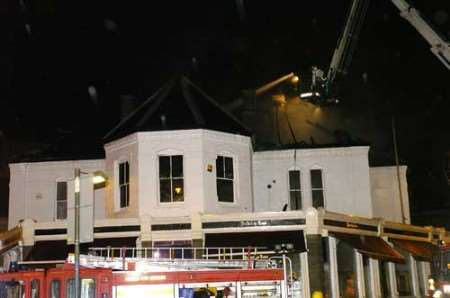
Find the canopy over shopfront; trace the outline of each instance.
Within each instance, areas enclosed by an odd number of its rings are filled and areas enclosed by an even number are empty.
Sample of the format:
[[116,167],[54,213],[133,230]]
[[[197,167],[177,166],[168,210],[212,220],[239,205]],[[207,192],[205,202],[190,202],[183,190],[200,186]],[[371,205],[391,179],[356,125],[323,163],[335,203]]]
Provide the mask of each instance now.
[[354,248],[358,250],[358,252],[368,257],[384,261],[387,261],[399,263],[404,263],[405,261],[404,257],[397,251],[393,248],[385,241],[382,238],[373,236],[359,235],[340,233],[332,232],[330,235],[346,243]]
[[389,239],[390,242],[394,244],[394,246],[405,251],[410,253],[416,260],[420,261],[431,262],[432,260],[433,250],[438,248],[430,243],[417,241],[397,239]]

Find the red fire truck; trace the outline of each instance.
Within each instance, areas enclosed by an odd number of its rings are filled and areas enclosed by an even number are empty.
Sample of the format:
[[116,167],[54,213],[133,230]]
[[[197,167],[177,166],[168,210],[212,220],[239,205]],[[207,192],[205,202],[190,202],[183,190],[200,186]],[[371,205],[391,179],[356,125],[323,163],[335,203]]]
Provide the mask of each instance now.
[[[226,297],[230,298],[245,297],[270,297],[285,298],[287,294],[284,290],[283,271],[279,269],[227,269],[184,271],[186,270],[158,272],[116,271],[106,268],[87,268],[83,267],[80,271],[81,287],[81,298],[141,298],[146,297],[169,298]],[[0,298],[74,298],[74,269],[72,265],[66,264],[60,268],[12,272],[0,274]]]

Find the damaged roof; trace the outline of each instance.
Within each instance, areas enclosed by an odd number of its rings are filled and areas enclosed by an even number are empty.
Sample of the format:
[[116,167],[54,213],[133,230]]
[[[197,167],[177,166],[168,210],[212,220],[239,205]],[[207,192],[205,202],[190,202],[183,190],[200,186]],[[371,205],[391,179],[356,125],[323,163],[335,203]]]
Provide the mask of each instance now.
[[186,77],[182,75],[177,75],[170,80],[144,102],[133,112],[105,135],[104,141],[109,142],[136,132],[191,129],[209,129],[224,132],[249,136],[252,132],[245,125],[223,108],[213,99]]

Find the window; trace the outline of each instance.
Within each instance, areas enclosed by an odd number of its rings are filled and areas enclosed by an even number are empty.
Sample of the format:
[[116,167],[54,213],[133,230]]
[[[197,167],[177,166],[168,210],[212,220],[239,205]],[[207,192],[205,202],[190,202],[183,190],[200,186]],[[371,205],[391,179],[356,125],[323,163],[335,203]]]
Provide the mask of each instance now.
[[128,161],[123,162],[119,163],[119,198],[120,208],[125,208],[129,206],[129,165]]
[[323,191],[324,191],[323,187],[322,170],[320,169],[314,169],[310,171],[311,185],[312,199],[312,203],[313,207],[317,208],[318,207],[324,207],[324,195]]
[[30,289],[31,293],[30,297],[33,298],[38,298],[40,297],[39,292],[40,289],[39,286],[40,285],[39,280],[32,280]]
[[[96,286],[95,284],[95,280],[90,278],[84,278],[82,279],[81,280],[81,298],[95,298],[95,290]],[[68,298],[75,298],[75,280],[73,279],[69,279],[68,281],[67,279],[66,291],[67,295],[65,296]]]
[[217,180],[216,178],[218,200],[221,202],[234,202],[234,181],[233,160],[231,157],[218,156],[216,160],[216,174]]
[[67,219],[67,182],[65,181],[60,181],[62,182],[57,182],[56,199],[56,219],[61,220]]
[[299,170],[292,170],[290,171],[289,172],[289,187],[290,209],[293,210],[301,210],[302,208],[302,203],[301,182],[301,174]]
[[184,202],[184,189],[183,166],[183,155],[173,155],[171,156],[159,156],[159,168],[160,190],[160,203],[179,202]]
[[23,281],[12,281],[6,282],[2,281],[0,285],[0,291],[1,297],[10,298],[25,298],[25,289]]
[[58,280],[52,280],[50,285],[51,287],[49,295],[49,298],[60,298],[60,288],[61,290],[60,281]]

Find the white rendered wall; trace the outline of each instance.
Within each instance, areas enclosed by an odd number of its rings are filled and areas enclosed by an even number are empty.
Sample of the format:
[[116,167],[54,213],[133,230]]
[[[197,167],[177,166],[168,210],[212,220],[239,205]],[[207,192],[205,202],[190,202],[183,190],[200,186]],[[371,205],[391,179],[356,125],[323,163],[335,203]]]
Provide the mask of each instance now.
[[[402,222],[401,213],[400,194],[397,177],[397,171],[395,166],[387,166],[385,167],[374,167],[370,168],[370,176],[373,212],[373,217],[383,217],[384,219],[398,222]],[[400,183],[402,192],[405,223],[410,223],[409,197],[408,196],[406,172],[407,168],[406,166],[400,166]]]
[[255,152],[253,156],[253,179],[256,211],[281,211],[284,205],[289,203],[288,186],[288,171],[293,168],[301,171],[302,196],[303,210],[312,205],[310,175],[310,169],[322,169],[323,176],[325,208],[330,211],[372,217],[372,205],[371,201],[368,158],[368,147],[346,147],[342,148],[296,149]]
[[[81,160],[77,161],[62,161],[42,162],[20,163],[10,164],[10,183],[8,228],[13,228],[21,219],[33,219],[39,222],[46,222],[56,220],[56,183],[59,181],[68,181],[74,179],[74,168],[80,168],[84,172],[91,172],[99,170],[104,170],[104,160]],[[105,217],[105,193],[103,189],[99,189],[94,192],[95,218],[101,219]]]
[[[249,137],[207,130],[197,129],[193,130],[160,131],[152,132],[139,132],[105,145],[107,174],[114,178],[114,165],[119,160],[127,158],[130,162],[130,207],[118,211],[114,185],[109,185],[107,195],[107,208],[109,217],[135,217],[139,216],[168,217],[185,216],[199,212],[210,212],[219,213],[243,211],[251,211],[251,142]],[[158,155],[183,155],[184,195],[184,202],[160,203],[159,197]],[[232,204],[218,203],[216,189],[216,175],[215,162],[218,155],[226,155],[234,157],[235,169],[236,202]],[[209,164],[213,166],[211,173],[207,169]]]

